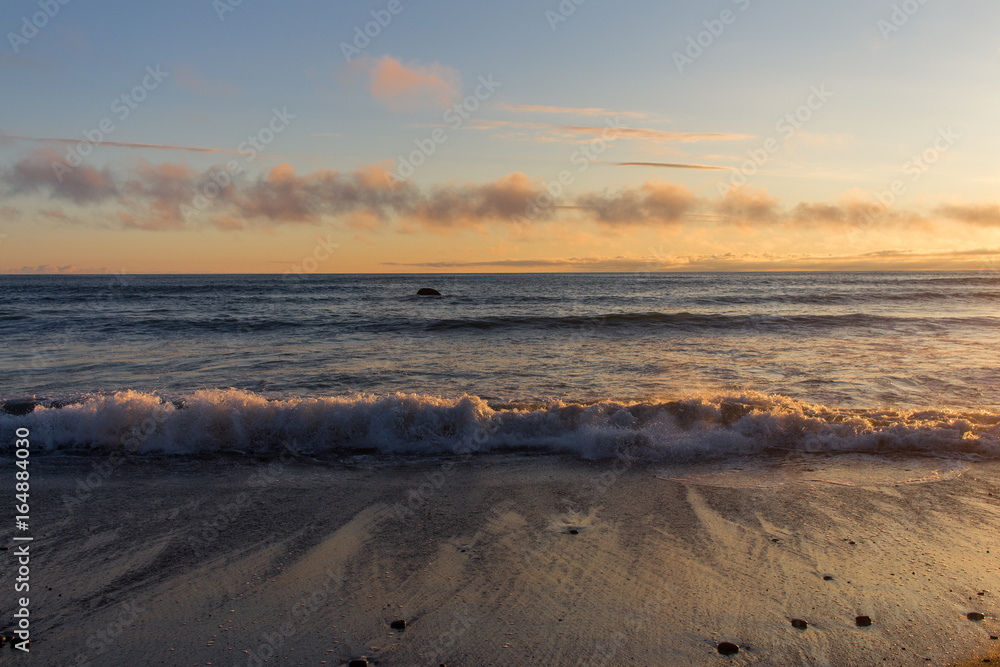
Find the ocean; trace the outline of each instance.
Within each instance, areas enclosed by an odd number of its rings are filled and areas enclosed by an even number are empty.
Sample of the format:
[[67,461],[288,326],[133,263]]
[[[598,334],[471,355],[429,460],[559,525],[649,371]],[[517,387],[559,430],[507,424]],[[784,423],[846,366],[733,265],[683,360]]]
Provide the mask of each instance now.
[[[641,459],[685,460],[792,451],[893,452],[1000,459],[1000,272],[983,272],[379,275],[2,276],[0,387],[3,427],[29,426],[37,443],[50,450],[118,449],[138,453],[272,452],[287,448],[310,453],[392,455],[516,451],[557,451],[595,459],[626,455]],[[438,289],[442,296],[417,296],[423,287]]]

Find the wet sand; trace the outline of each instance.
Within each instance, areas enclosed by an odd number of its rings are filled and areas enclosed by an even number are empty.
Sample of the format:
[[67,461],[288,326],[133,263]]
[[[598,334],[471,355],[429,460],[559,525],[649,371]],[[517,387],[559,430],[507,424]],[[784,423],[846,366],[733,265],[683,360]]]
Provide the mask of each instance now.
[[[363,656],[376,665],[889,665],[949,665],[998,653],[997,596],[1000,584],[1000,464],[842,456],[665,468],[643,464],[591,463],[552,456],[381,462],[362,458],[349,463],[141,460],[39,456],[33,460],[32,653],[40,664],[55,665],[340,665]],[[741,652],[727,658],[716,651],[720,641],[735,642]],[[855,626],[858,615],[871,616],[871,627]],[[967,619],[970,610],[986,614],[982,622]],[[805,630],[792,628],[792,618],[808,621]],[[405,630],[389,627],[394,620],[406,620]]]

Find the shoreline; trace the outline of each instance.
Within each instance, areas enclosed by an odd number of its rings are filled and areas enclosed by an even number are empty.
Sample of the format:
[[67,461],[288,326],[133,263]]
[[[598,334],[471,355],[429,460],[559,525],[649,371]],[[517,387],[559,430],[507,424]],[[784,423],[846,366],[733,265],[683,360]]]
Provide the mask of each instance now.
[[[349,465],[290,462],[251,463],[229,460],[125,461],[82,496],[78,492],[98,457],[41,456],[34,460],[35,526],[31,648],[52,665],[85,661],[109,664],[340,664],[364,654],[376,665],[431,664],[715,664],[722,661],[793,665],[886,664],[953,665],[996,650],[1000,552],[994,528],[1000,521],[1000,462],[967,463],[928,474],[926,461],[869,457],[800,457],[719,465],[650,466],[587,462],[560,456],[486,456],[463,459],[429,459],[388,466],[363,458]],[[726,658],[715,649],[724,640],[741,646],[740,654]],[[987,615],[981,623],[966,620],[965,613],[978,609]],[[872,627],[855,627],[854,616],[871,615]],[[792,628],[792,618],[808,620],[808,630]],[[389,627],[393,620],[407,620],[403,631]]]

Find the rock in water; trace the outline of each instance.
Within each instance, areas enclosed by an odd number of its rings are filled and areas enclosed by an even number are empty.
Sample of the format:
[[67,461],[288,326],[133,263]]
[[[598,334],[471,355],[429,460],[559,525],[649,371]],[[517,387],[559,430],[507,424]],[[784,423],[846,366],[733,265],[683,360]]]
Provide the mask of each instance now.
[[724,402],[720,404],[720,415],[724,424],[729,425],[733,422],[749,414],[753,411],[752,407],[744,404],[731,402]]
[[862,627],[867,627],[872,625],[872,619],[868,616],[863,615],[861,616],[857,616],[855,620],[857,626]]
[[808,628],[808,624],[805,620],[799,619],[792,619],[791,624],[794,628],[803,630]]
[[404,630],[406,627],[406,621],[401,619],[395,620],[390,623],[390,628],[398,630]]
[[441,296],[440,292],[432,288],[422,288],[418,290],[417,295],[422,296]]
[[981,621],[985,619],[985,614],[978,612],[970,612],[967,614],[967,618],[972,621]]
[[729,642],[721,642],[718,646],[718,652],[723,655],[733,655],[739,653],[739,646],[733,643]]
[[19,399],[5,402],[2,406],[2,411],[9,415],[16,416],[24,416],[33,412],[38,403],[31,399]]

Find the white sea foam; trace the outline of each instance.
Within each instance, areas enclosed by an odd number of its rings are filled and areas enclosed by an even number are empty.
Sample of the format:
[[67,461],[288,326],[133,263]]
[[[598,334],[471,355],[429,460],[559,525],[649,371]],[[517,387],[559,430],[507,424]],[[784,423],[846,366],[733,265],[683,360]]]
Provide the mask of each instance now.
[[253,392],[230,389],[198,391],[172,403],[155,394],[132,391],[90,396],[58,408],[41,405],[25,416],[0,415],[0,425],[8,432],[19,425],[30,428],[34,444],[49,450],[127,451],[142,454],[276,453],[287,447],[310,453],[452,454],[531,450],[574,454],[587,460],[626,456],[642,460],[698,460],[781,452],[862,452],[1000,458],[1000,415],[988,412],[844,410],[800,402],[784,396],[749,393],[658,402],[633,403],[608,400],[596,403],[492,404],[476,396],[446,398],[414,394],[372,395],[271,400]]

